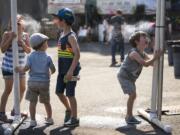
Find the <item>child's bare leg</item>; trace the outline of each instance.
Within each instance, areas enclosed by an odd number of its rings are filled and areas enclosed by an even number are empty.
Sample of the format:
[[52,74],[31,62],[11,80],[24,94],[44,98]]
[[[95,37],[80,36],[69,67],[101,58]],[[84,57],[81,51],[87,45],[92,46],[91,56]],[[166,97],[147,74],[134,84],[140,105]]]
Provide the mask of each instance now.
[[127,113],[126,117],[130,117],[133,116],[133,109],[134,101],[136,98],[136,92],[132,92],[134,93],[129,94],[129,97],[127,103]]
[[22,101],[26,87],[26,78],[24,77],[22,78],[20,78],[20,101]]
[[70,110],[69,111],[71,110],[68,100],[66,96],[62,94],[59,94],[58,96],[60,100],[66,108],[66,110]]
[[46,109],[47,117],[48,118],[52,118],[52,111],[51,104],[49,103],[44,103],[45,109]]
[[[20,79],[20,104],[24,96],[24,94],[26,87],[26,78],[25,77],[21,78]],[[12,112],[11,110],[11,115],[14,115],[15,111],[14,113],[14,106]],[[26,115],[26,114],[21,113],[21,114]]]
[[31,120],[35,120],[36,108],[36,104],[38,103],[34,102],[30,102],[30,104],[29,108]]
[[70,103],[71,109],[71,117],[77,118],[77,104],[76,99],[73,95],[73,97],[68,97]]
[[5,110],[8,98],[10,93],[11,93],[13,84],[13,79],[4,79],[5,83],[5,89],[1,97],[0,112],[5,112]]

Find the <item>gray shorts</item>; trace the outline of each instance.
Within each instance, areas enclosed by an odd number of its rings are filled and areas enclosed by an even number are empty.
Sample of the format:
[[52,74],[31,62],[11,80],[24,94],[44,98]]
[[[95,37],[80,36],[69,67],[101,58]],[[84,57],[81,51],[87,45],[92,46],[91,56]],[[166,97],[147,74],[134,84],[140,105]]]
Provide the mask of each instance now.
[[119,73],[118,73],[117,77],[121,86],[122,90],[123,90],[124,94],[130,94],[136,91],[135,81],[130,80],[125,74],[126,73],[121,73],[123,72]]
[[49,103],[50,101],[49,85],[49,82],[28,82],[28,88],[26,94],[26,100],[30,101],[31,102],[37,103],[38,99],[39,96],[39,98],[40,103]]

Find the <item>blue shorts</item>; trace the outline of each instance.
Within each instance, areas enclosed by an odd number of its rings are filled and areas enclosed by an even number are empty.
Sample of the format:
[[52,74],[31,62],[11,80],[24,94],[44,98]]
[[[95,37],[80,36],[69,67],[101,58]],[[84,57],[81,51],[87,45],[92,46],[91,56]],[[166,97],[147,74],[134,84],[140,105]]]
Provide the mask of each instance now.
[[[70,97],[74,97],[75,95],[75,90],[77,82],[78,81],[70,81],[66,83],[64,82],[64,78],[66,74],[59,74],[57,78],[56,90],[56,94],[59,95],[60,94],[64,94],[64,93],[66,89],[66,96]],[[75,71],[74,74],[74,76],[78,76],[79,72],[80,71]]]
[[[13,73],[9,71],[6,71],[2,69],[2,74],[4,79],[13,79]],[[20,73],[20,78],[24,78],[25,77],[25,73]]]

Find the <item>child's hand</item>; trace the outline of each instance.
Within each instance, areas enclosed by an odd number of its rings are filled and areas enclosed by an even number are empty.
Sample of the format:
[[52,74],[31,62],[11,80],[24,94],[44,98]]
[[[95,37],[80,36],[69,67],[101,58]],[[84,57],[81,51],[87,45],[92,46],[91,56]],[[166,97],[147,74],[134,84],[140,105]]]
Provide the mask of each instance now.
[[20,73],[18,72],[22,72],[21,71],[20,67],[16,67],[15,70],[15,72]]
[[14,32],[9,32],[9,34],[8,35],[11,40],[12,40],[17,37],[16,33]]
[[160,58],[160,56],[165,52],[162,50],[156,50],[154,54],[154,59],[156,59]]
[[66,80],[69,81],[72,79],[73,73],[74,72],[68,71],[65,77],[66,77]]
[[21,46],[25,45],[25,42],[22,40],[18,40],[18,45]]

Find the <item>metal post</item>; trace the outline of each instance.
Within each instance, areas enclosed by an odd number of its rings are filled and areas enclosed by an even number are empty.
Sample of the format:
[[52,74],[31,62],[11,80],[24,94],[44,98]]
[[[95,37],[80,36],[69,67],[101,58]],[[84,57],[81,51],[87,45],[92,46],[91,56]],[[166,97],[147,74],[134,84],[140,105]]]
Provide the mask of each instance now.
[[[13,74],[14,90],[14,106],[15,116],[20,116],[20,99],[19,84],[19,73],[16,73],[14,70]],[[18,34],[17,27],[17,0],[11,0],[11,17],[12,31],[16,33],[18,36],[17,32]],[[18,49],[17,41],[18,37],[14,38],[16,39],[13,39],[12,45],[13,49],[13,68],[14,68],[19,65]]]
[[[157,99],[158,85],[158,81],[159,65],[159,60],[157,60],[154,62],[153,73],[152,88],[151,103],[151,113],[156,113],[157,111]],[[160,7],[161,1],[159,0],[157,0],[156,16],[156,26],[155,33],[156,31],[155,36],[155,46],[154,50],[157,51],[155,50],[159,49],[159,43],[160,45],[159,38],[159,27],[157,26],[160,26]]]
[[[13,123],[12,122],[11,126],[7,127],[4,131],[4,135],[12,135],[15,129],[19,126],[21,122],[20,107],[20,93],[19,89],[20,91],[19,84],[19,73],[16,73],[14,69],[13,72],[13,80],[14,96],[14,107],[15,115]],[[16,33],[18,36],[17,23],[17,0],[11,0],[11,19],[12,31]],[[14,68],[19,65],[18,47],[17,41],[18,37],[14,38],[16,39],[13,39],[12,43],[13,55],[13,68]]]
[[[161,117],[162,105],[162,98],[163,80],[163,65],[164,57],[162,56],[161,58],[154,63],[153,74],[153,84],[152,89],[151,108],[151,113],[148,113],[141,109],[137,112],[149,121],[157,126],[167,133],[171,133],[172,132],[172,128],[170,125],[166,125],[164,124],[160,121]],[[157,0],[156,15],[156,36],[155,38],[156,42],[154,50],[161,49],[165,48],[164,47],[164,21],[165,1],[163,0]]]
[[[162,108],[162,101],[163,85],[163,76],[164,60],[164,56],[161,56],[159,66],[159,79],[158,83],[159,83],[158,95],[157,110],[158,119],[161,120]],[[160,15],[161,13],[160,18],[161,16],[160,21],[160,28],[159,26],[160,32],[160,49],[162,49],[163,51],[164,47],[164,37],[165,21],[165,0],[161,0],[161,8],[160,8],[161,10]]]

